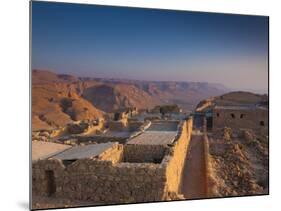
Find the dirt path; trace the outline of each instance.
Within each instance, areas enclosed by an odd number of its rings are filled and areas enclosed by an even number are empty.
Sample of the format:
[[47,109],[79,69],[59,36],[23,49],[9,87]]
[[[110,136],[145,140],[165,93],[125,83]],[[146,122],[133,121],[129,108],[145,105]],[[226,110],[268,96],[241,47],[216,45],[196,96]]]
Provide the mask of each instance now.
[[206,175],[204,157],[204,147],[203,136],[201,135],[192,135],[192,137],[186,159],[184,168],[182,184],[182,194],[183,194],[185,198],[190,199],[201,198],[205,198],[206,196]]

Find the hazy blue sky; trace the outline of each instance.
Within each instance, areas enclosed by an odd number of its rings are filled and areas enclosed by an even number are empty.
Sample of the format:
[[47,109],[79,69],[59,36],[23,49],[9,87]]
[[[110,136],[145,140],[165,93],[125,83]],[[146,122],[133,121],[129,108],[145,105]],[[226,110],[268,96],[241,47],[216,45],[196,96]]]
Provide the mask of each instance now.
[[153,10],[133,8],[106,7],[90,5],[32,2],[32,68],[47,69],[60,73],[67,73],[82,76],[153,80],[194,81],[202,81],[220,83],[235,89],[242,89],[267,90],[268,76],[268,18],[257,16],[245,16],[162,10]]

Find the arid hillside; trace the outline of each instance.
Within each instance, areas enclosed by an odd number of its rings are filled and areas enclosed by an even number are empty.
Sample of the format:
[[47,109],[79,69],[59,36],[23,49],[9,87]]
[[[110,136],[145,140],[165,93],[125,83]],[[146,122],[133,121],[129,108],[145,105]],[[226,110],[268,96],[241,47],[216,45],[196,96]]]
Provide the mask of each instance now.
[[229,128],[225,128],[221,131],[218,131],[209,136],[210,144],[210,164],[212,167],[211,179],[212,187],[210,187],[213,196],[217,197],[228,196],[238,196],[258,194],[268,194],[269,182],[268,174],[269,170],[269,158],[268,149],[269,145],[268,140],[268,134],[261,132],[248,129],[240,130],[233,130]]
[[68,123],[75,121],[89,119],[95,119],[102,116],[106,113],[110,113],[121,108],[131,107],[135,107],[139,109],[150,109],[157,105],[168,104],[178,104],[185,111],[191,111],[200,100],[213,96],[225,93],[227,89],[221,85],[205,83],[185,82],[166,82],[144,81],[116,79],[80,78],[70,75],[56,73],[44,70],[32,70],[32,122],[33,130],[53,128],[63,126]]
[[95,86],[90,87],[85,89],[82,96],[90,102],[96,107],[106,112],[111,112],[118,109],[122,108],[131,107],[135,107],[143,109],[150,108],[154,107],[156,105],[161,104],[161,101],[133,85],[127,84],[112,84],[103,84]]
[[196,107],[197,112],[198,111],[203,111],[207,109],[211,108],[215,105],[220,106],[242,105],[248,105],[259,104],[266,107],[268,106],[268,97],[267,95],[263,95],[251,93],[249,92],[238,91],[236,92],[231,92],[220,96],[214,97],[209,98],[201,101],[200,102]]
[[118,85],[124,85],[124,84],[137,87],[139,90],[143,91],[153,98],[155,102],[160,102],[163,104],[176,104],[180,106],[184,111],[192,111],[199,102],[204,99],[214,96],[220,95],[229,92],[229,89],[228,89],[222,85],[218,84],[214,84],[205,82],[185,82],[163,81],[142,81],[134,80],[112,79],[96,79],[99,81],[105,83],[112,83]]
[[88,119],[94,119],[103,116],[103,112],[95,107],[88,101],[81,97],[80,93],[80,89],[82,84],[74,77],[62,75],[57,75],[51,72],[45,71],[40,71],[34,70],[32,73],[32,130],[44,129],[48,129],[66,125],[68,123],[79,120]]

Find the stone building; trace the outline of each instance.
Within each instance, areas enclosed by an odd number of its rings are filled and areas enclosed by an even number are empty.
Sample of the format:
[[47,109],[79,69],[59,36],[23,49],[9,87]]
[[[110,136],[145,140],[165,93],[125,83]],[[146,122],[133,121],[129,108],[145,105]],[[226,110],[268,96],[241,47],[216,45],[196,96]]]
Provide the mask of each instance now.
[[[41,159],[34,160],[32,166],[32,193],[39,196],[73,199],[79,200],[88,201],[94,204],[106,204],[157,201],[173,199],[181,198],[180,192],[181,178],[184,162],[192,131],[192,119],[179,122],[169,122],[167,123],[159,122],[152,124],[150,129],[136,137],[128,141],[128,144],[108,143],[71,147]],[[166,134],[162,136],[159,134]]]
[[160,113],[164,115],[164,114],[171,113],[178,113],[182,112],[182,110],[178,105],[174,104],[172,105],[160,105],[156,106],[152,109],[151,110],[152,113]]
[[232,105],[230,106],[216,106],[213,108],[212,117],[212,126],[215,130],[217,128],[230,127],[235,129],[239,128],[260,129],[267,129],[268,127],[268,108],[256,105]]

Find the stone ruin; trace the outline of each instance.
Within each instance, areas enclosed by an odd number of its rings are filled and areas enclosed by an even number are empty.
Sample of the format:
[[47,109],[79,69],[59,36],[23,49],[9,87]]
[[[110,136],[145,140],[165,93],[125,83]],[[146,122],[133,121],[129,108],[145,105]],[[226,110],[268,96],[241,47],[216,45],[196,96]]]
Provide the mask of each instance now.
[[66,126],[54,129],[33,131],[32,134],[32,141],[38,141],[55,142],[52,140],[56,139],[59,139],[59,137],[64,137],[69,140],[71,135],[74,135],[86,133],[89,131],[91,131],[95,133],[99,133],[104,127],[104,120],[103,118],[99,118],[95,120],[85,120],[73,122],[66,125]]
[[161,105],[161,106],[159,105],[154,107],[151,111],[153,113],[160,113],[164,115],[164,114],[171,113],[180,113],[182,111],[179,107],[178,105],[174,104],[172,105]]
[[260,106],[252,105],[239,105],[235,106],[231,105],[233,106],[215,106],[212,112],[212,127],[214,130],[226,127],[229,127],[233,129],[245,128],[257,130],[268,130],[268,108]]
[[55,197],[88,201],[94,204],[103,204],[126,203],[157,201],[176,199],[183,199],[180,193],[181,179],[187,149],[190,141],[192,130],[192,118],[177,123],[176,131],[159,131],[170,135],[174,132],[175,136],[169,140],[162,137],[163,141],[155,140],[158,143],[154,143],[152,137],[156,137],[160,134],[156,125],[153,131],[147,131],[132,139],[127,144],[109,143],[74,147],[61,152],[46,159],[40,159],[33,162],[32,167],[32,193],[38,196]]

